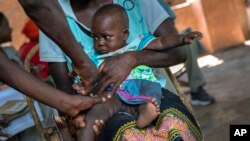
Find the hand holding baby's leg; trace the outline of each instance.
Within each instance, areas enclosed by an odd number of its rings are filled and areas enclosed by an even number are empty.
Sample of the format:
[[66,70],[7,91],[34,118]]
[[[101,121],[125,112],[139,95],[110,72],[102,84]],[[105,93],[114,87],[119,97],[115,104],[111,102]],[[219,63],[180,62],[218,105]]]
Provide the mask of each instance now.
[[79,141],[94,141],[95,139],[94,125],[96,124],[96,120],[98,120],[102,119],[104,122],[108,120],[112,115],[116,113],[120,110],[122,105],[120,101],[115,98],[117,97],[112,97],[114,98],[108,99],[105,103],[101,103],[97,105],[96,105],[90,110],[88,112],[85,119],[85,127],[80,129],[79,131],[78,138],[79,136]]
[[71,122],[77,129],[85,127],[85,121],[84,123],[86,114],[87,111],[82,111],[80,114],[75,117],[74,118]]

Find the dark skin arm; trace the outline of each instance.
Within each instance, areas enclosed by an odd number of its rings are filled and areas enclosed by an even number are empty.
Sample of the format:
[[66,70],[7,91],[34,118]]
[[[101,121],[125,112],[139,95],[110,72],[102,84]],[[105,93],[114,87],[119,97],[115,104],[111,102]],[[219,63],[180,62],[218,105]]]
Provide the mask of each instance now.
[[81,95],[76,96],[72,96],[64,92],[58,90],[39,80],[24,70],[14,63],[7,59],[5,55],[1,52],[0,53],[0,69],[1,71],[0,76],[0,80],[19,91],[28,96],[45,104],[55,108],[73,117],[77,115],[80,111],[85,110],[91,108],[94,104],[99,103],[102,101],[99,97],[95,99],[84,96],[79,96]]
[[[57,88],[60,90],[61,90],[70,94],[75,94],[75,92],[73,88],[72,87],[73,82],[70,76],[68,75],[69,73],[67,66],[65,62],[52,62],[54,63],[49,63],[49,69],[51,73],[53,79],[55,83]],[[84,113],[83,115],[83,111],[79,111],[82,113],[76,116],[75,117],[73,121],[72,119],[72,123],[76,126],[74,127],[80,127],[84,122],[83,123],[85,115]]]
[[[72,87],[72,80],[70,76],[68,75],[69,71],[68,71],[66,63],[62,62],[52,62],[54,63],[49,63],[49,68],[52,76],[57,88],[61,90],[70,94],[74,94],[75,92]],[[73,123],[75,127],[80,127],[84,124],[85,114],[86,109],[85,111],[79,111],[82,113],[74,117],[74,120],[72,120],[72,124]],[[99,131],[97,127],[98,125],[99,127],[102,126],[98,124],[104,124],[99,122],[101,121],[98,120],[96,125],[93,126],[94,130],[95,133],[98,134],[97,132]],[[105,98],[102,98],[103,101],[105,101]]]
[[[99,71],[98,85],[96,86],[95,91],[96,94],[102,94],[105,89],[112,83],[114,84],[114,85],[110,93],[111,95],[115,93],[116,90],[129,74],[133,68],[139,65],[146,65],[152,67],[168,67],[185,61],[186,57],[185,49],[180,47],[176,48],[174,48],[164,51],[159,51],[145,50],[134,52],[129,52],[119,55],[105,59],[104,63],[100,66]],[[175,29],[173,21],[169,19],[166,19],[157,29],[154,34],[157,37],[170,34],[178,34],[177,30]]]
[[73,67],[76,74],[80,76],[82,80],[87,92],[91,92],[92,88],[94,82],[97,77],[97,69],[96,67],[91,61],[88,57],[85,52],[83,52],[81,47],[76,40],[73,35],[69,27],[64,14],[57,0],[19,0],[19,2],[22,6],[27,15],[38,25],[40,29],[57,44],[64,52],[66,54],[70,57],[73,63]]
[[184,34],[168,34],[157,38],[150,42],[144,49],[146,49],[162,51],[172,48],[178,47],[184,45],[192,43],[192,41],[196,38],[200,40],[203,36],[202,33],[195,31],[196,32],[191,32]]

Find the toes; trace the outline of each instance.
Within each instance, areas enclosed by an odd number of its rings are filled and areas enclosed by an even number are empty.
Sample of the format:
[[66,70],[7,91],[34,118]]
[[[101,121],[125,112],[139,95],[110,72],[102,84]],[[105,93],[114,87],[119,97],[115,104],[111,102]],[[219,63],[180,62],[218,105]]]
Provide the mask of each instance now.
[[152,102],[156,107],[157,108],[159,108],[159,105],[155,98],[154,99],[153,97]]
[[157,102],[156,101],[156,98],[152,98],[151,101],[153,103]]
[[156,107],[158,111],[160,108],[160,107],[157,103]]
[[154,102],[154,104],[156,107],[160,107],[159,106],[158,102]]

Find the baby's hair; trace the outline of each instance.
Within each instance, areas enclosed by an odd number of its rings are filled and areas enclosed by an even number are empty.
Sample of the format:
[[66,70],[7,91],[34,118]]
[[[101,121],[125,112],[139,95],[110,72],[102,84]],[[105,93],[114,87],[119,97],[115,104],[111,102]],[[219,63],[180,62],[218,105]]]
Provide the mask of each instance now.
[[121,6],[117,4],[108,4],[106,5],[105,5],[98,9],[94,15],[93,21],[99,17],[100,16],[110,16],[115,17],[124,24],[124,27],[127,28],[129,27],[129,19],[125,9]]

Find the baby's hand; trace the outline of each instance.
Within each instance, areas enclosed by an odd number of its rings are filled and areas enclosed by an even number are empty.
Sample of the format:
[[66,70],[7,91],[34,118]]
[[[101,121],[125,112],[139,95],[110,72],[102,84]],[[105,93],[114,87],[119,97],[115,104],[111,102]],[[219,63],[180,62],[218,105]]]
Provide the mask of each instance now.
[[197,31],[193,31],[195,32],[190,32],[185,34],[183,38],[183,42],[184,44],[188,44],[192,43],[195,38],[199,39],[200,41],[202,37],[203,39],[203,34]]

